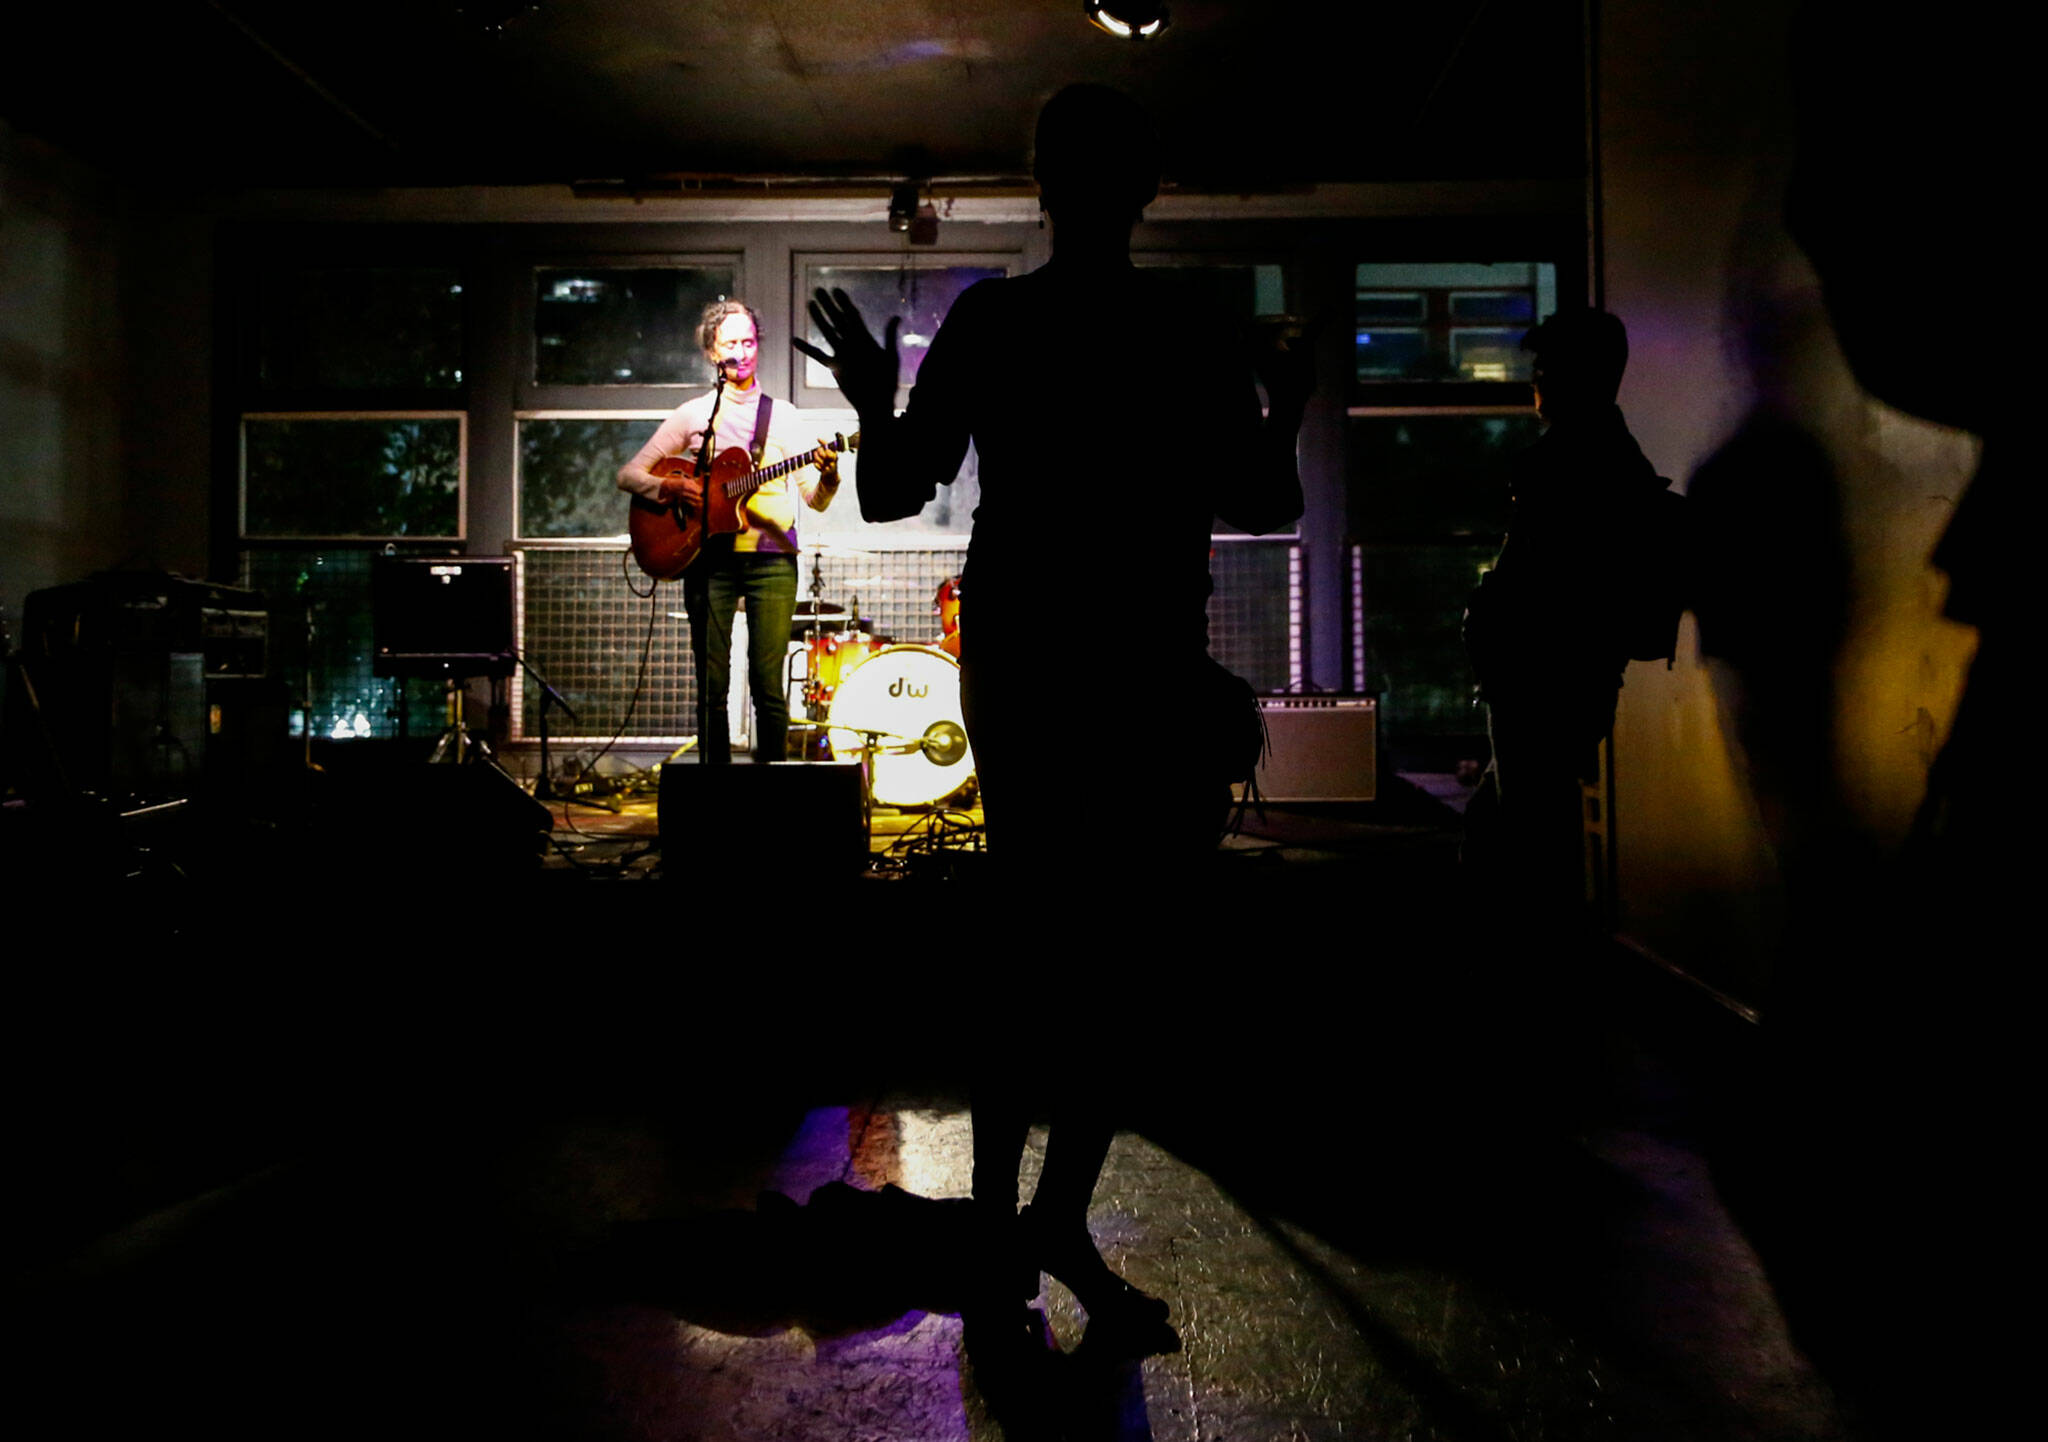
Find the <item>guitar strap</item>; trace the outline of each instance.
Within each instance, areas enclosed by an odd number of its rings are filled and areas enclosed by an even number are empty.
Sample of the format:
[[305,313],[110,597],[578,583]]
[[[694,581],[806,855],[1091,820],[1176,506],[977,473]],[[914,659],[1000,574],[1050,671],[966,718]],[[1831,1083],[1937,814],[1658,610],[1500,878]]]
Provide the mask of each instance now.
[[753,468],[758,470],[761,466],[768,438],[770,416],[773,402],[771,397],[763,392],[758,407],[756,424],[751,442],[751,456]]

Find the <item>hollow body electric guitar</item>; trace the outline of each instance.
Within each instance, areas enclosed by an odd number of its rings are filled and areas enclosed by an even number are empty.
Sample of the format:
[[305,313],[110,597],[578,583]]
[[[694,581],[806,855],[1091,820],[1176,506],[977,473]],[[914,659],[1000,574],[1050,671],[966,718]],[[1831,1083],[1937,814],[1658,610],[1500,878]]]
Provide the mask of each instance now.
[[[657,502],[638,496],[632,497],[628,525],[631,551],[641,570],[656,580],[675,580],[693,563],[708,537],[741,530],[743,502],[765,483],[814,464],[814,448],[760,469],[753,469],[748,449],[733,445],[716,454],[704,487],[702,511],[680,502]],[[678,455],[661,459],[649,469],[656,478],[696,476],[697,466],[694,457]],[[859,432],[849,437],[836,435],[827,447],[834,452],[858,451]]]

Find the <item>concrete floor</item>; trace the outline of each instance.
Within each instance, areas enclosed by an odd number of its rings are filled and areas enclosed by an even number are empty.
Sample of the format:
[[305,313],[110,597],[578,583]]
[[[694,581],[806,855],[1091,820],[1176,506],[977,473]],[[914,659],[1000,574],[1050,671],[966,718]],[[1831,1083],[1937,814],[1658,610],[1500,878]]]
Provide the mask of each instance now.
[[[1293,810],[1256,821],[1174,918],[1039,918],[1022,930],[921,884],[720,895],[713,954],[688,941],[673,887],[584,885],[627,872],[562,868],[427,914],[308,889],[290,944],[265,946],[209,910],[148,954],[27,984],[16,1014],[37,1022],[9,1057],[13,1120],[11,1399],[39,1437],[475,1437],[679,1442],[1080,1438],[1185,1442],[1322,1442],[1326,1439],[1825,1439],[1857,1436],[1803,1355],[1706,1159],[1715,1122],[1695,1048],[1607,973],[1626,959],[1487,956],[1462,945],[1454,821],[1422,805]],[[1135,1359],[1089,1342],[1085,1315],[1057,1282],[1043,1288],[1044,1336],[1025,1367],[990,1374],[963,1344],[966,1077],[992,1063],[1069,1088],[1080,1077],[1125,1119],[1096,1193],[1090,1225],[1110,1263],[1169,1305],[1179,1349]],[[1024,936],[1093,939],[1026,953]]]

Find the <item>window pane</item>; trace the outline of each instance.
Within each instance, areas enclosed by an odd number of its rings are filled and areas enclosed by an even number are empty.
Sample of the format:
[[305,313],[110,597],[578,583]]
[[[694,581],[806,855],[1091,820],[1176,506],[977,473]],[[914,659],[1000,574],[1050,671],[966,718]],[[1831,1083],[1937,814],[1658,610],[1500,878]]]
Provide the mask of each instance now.
[[[803,292],[807,297],[813,288],[843,289],[857,305],[875,335],[881,335],[890,316],[899,316],[900,387],[912,386],[932,339],[956,298],[976,281],[1007,275],[1007,268],[1000,263],[985,265],[906,266],[806,265]],[[831,373],[816,361],[805,358],[804,385],[822,390],[837,389]],[[825,347],[814,322],[807,322],[807,337],[812,344]]]
[[454,537],[460,533],[461,419],[449,418],[253,418],[243,421],[245,536]]
[[1356,298],[1355,311],[1356,321],[1360,328],[1365,328],[1376,322],[1419,322],[1427,318],[1426,297],[1420,293],[1381,294],[1361,293]]
[[1484,733],[1484,715],[1473,703],[1473,678],[1462,640],[1462,617],[1467,597],[1497,553],[1497,546],[1491,545],[1366,545],[1363,572],[1368,687],[1381,697],[1380,725],[1391,740]]
[[1148,272],[1165,277],[1174,288],[1183,293],[1189,308],[1247,321],[1259,315],[1278,315],[1285,311],[1283,270],[1279,265],[1211,264],[1174,260],[1158,261],[1142,258],[1138,261]]
[[257,385],[287,390],[458,389],[463,382],[462,282],[454,269],[358,267],[273,270],[264,275],[258,288]]
[[1520,329],[1504,331],[1459,329],[1451,332],[1451,350],[1453,362],[1460,379],[1500,381],[1529,379],[1533,376],[1532,362],[1528,353],[1519,348],[1525,331]]
[[262,590],[269,606],[268,641],[273,674],[283,681],[293,698],[293,736],[302,736],[309,716],[313,736],[324,739],[364,739],[399,735],[398,712],[402,706],[411,738],[432,738],[444,724],[442,686],[434,680],[379,677],[372,675],[374,632],[370,597],[374,551],[265,546],[241,553],[241,584]]
[[1366,416],[1352,420],[1349,450],[1352,468],[1349,502],[1349,530],[1368,542],[1498,536],[1505,532],[1509,501],[1508,466],[1513,456],[1534,442],[1541,429],[1533,413],[1502,416]]
[[1524,382],[1533,375],[1533,358],[1518,346],[1529,327],[1556,309],[1556,269],[1551,263],[1400,263],[1361,264],[1355,268],[1356,379],[1361,382]]
[[1532,291],[1507,291],[1503,292],[1452,292],[1450,296],[1450,312],[1453,319],[1462,322],[1516,323],[1525,328],[1534,322],[1535,299]]
[[1420,378],[1429,357],[1426,332],[1413,329],[1376,328],[1358,330],[1355,341],[1356,375],[1361,380]]
[[519,421],[519,534],[524,538],[565,538],[621,535],[627,526],[628,498],[615,488],[616,471],[638,451],[660,423],[649,419],[531,419]]
[[535,383],[542,385],[710,385],[713,373],[695,337],[704,306],[731,296],[736,286],[733,266],[688,267],[540,269],[535,272]]

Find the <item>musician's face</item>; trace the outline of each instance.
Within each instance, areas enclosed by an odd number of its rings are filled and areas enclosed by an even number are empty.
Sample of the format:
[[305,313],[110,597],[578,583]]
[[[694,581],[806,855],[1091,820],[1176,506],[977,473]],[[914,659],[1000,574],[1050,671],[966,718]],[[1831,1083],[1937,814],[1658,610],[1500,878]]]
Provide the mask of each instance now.
[[758,337],[753,321],[744,312],[726,316],[719,326],[710,353],[712,360],[726,364],[729,381],[743,387],[753,380],[757,361]]

